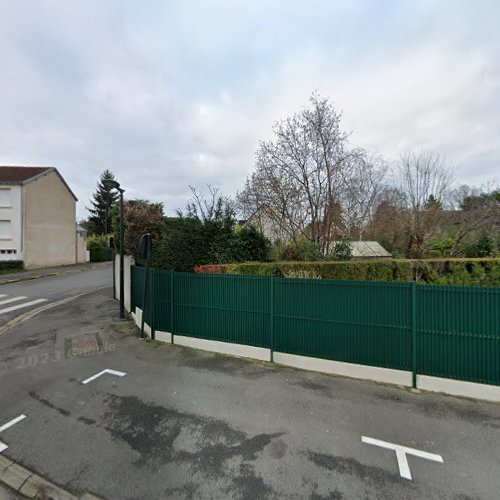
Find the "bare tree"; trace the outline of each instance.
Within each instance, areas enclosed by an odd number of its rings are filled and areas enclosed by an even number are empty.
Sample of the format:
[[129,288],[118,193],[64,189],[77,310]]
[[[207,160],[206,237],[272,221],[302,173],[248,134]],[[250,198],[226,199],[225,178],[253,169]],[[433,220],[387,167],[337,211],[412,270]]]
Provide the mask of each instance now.
[[348,236],[353,226],[360,228],[367,222],[376,192],[380,189],[384,170],[362,150],[350,150],[348,143],[348,134],[341,129],[340,116],[329,100],[313,94],[310,99],[310,107],[274,125],[274,140],[261,142],[256,155],[256,169],[249,178],[242,193],[237,196],[240,205],[246,213],[261,209],[266,210],[266,214],[293,241],[308,239],[316,243],[324,256],[331,251],[332,242],[341,237]]
[[403,214],[407,238],[407,257],[418,258],[423,256],[431,238],[443,223],[443,208],[449,201],[449,197],[452,180],[452,175],[443,158],[436,154],[428,152],[421,152],[417,153],[410,151],[401,156],[399,172],[400,176],[398,189],[403,193]]
[[386,162],[380,157],[371,156],[364,150],[354,150],[346,161],[346,173],[343,177],[342,182],[341,199],[343,226],[347,228],[348,236],[353,239],[362,240],[364,233],[371,223],[377,203],[385,187],[384,181],[387,170]]
[[465,252],[471,239],[474,244],[484,231],[489,230],[493,235],[497,235],[500,230],[500,199],[498,193],[500,193],[500,189],[492,185],[484,186],[480,189],[463,185],[452,192],[452,201],[454,205],[454,211],[450,212],[449,231],[453,243],[449,253],[453,256],[459,256]]
[[193,197],[186,203],[186,214],[177,209],[177,215],[181,217],[188,217],[198,219],[204,223],[211,222],[219,222],[225,220],[232,221],[234,218],[234,210],[233,205],[230,199],[220,194],[219,188],[207,184],[208,192],[208,198],[195,187],[190,185],[189,187]]

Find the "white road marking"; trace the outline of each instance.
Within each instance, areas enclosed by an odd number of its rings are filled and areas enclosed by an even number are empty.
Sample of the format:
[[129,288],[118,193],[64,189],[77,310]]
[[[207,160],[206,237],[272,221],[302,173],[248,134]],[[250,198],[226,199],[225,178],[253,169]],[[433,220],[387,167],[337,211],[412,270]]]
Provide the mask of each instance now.
[[3,297],[8,296],[5,294],[0,294],[0,298]]
[[10,421],[2,426],[0,426],[0,432],[2,432],[6,430],[26,418],[26,415],[23,414],[19,416]]
[[19,297],[15,297],[7,299],[0,301],[0,305],[2,305],[17,301],[26,299],[29,297],[23,296],[17,296]]
[[436,462],[443,463],[442,456],[435,454],[399,445],[375,439],[368,437],[362,436],[362,442],[387,449],[393,450],[396,454],[401,477],[412,481],[411,473],[406,454]]
[[49,299],[37,299],[28,302],[9,307],[2,309],[0,309],[0,315],[6,313],[10,312],[33,305],[43,302],[45,302]]
[[87,384],[92,381],[96,379],[104,374],[109,374],[117,376],[122,377],[126,375],[126,373],[114,370],[108,369],[106,369],[102,371],[83,381],[82,380],[82,384]]
[[[8,429],[19,422],[25,419],[26,415],[23,414],[19,416],[8,422],[2,426],[0,426],[0,432],[4,431]],[[8,448],[8,446],[4,443],[0,441],[0,454]]]

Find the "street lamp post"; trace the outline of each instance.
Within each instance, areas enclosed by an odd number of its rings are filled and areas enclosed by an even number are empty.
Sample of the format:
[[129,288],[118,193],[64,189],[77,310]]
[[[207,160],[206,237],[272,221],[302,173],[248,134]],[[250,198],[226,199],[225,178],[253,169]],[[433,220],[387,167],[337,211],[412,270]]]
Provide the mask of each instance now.
[[[116,189],[120,194],[120,240],[119,244],[120,246],[120,270],[119,274],[120,284],[120,311],[119,315],[120,319],[125,319],[124,291],[124,217],[123,196],[124,190],[116,180],[108,179],[103,181],[104,186],[110,189]],[[114,267],[114,261],[113,264]]]

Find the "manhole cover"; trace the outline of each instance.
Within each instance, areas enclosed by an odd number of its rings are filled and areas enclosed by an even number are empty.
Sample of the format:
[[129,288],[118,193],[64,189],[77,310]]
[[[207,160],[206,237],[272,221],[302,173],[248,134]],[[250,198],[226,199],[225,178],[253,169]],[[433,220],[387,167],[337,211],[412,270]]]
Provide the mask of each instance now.
[[65,357],[68,358],[73,357],[94,355],[102,351],[102,341],[97,333],[87,333],[65,339]]

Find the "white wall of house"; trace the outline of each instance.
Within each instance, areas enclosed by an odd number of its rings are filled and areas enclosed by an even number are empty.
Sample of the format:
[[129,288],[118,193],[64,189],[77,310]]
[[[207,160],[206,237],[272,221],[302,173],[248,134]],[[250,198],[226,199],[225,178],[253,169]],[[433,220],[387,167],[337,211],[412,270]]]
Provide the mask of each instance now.
[[4,261],[23,260],[23,225],[22,206],[23,202],[22,197],[22,187],[17,185],[6,185],[0,184],[0,261]]

